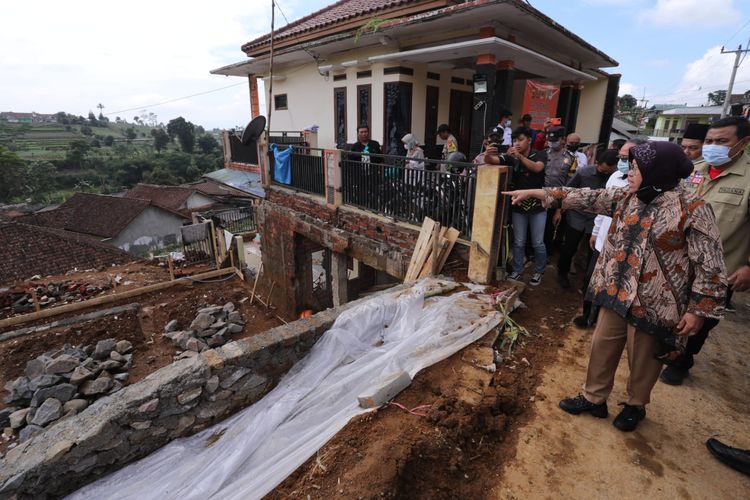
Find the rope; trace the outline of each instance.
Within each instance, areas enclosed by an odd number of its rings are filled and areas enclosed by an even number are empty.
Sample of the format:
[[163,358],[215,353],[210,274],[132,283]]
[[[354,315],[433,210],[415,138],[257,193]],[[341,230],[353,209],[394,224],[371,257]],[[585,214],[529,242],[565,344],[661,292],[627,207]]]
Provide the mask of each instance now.
[[428,404],[420,405],[411,409],[409,409],[403,405],[394,401],[387,403],[391,406],[394,406],[403,410],[411,414],[421,417],[426,417],[429,415],[422,410],[428,410],[433,406]]

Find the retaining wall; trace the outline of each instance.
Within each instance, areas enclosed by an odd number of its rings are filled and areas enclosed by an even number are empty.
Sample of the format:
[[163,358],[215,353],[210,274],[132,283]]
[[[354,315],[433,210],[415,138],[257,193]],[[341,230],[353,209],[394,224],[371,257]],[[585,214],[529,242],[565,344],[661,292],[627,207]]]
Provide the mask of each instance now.
[[0,462],[0,498],[20,498],[64,495],[99,477],[147,455],[176,438],[193,434],[256,402],[273,388],[287,370],[303,357],[342,311],[358,302],[353,302],[340,308],[327,310],[309,318],[276,328],[250,338],[232,342],[220,348],[207,351],[194,358],[181,360],[159,370],[141,381],[97,401],[80,414],[61,421],[8,452]]

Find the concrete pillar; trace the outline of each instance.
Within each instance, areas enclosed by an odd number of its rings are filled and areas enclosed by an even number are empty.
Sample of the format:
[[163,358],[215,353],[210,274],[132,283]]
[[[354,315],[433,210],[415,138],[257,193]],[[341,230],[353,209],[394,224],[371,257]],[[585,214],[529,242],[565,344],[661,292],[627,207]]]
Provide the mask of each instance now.
[[260,170],[262,186],[266,189],[270,188],[271,183],[270,162],[268,156],[268,146],[265,132],[260,137],[256,144],[257,150],[258,165]]
[[259,92],[257,78],[255,75],[248,75],[251,109],[251,118],[254,118],[260,115],[259,104]]
[[578,107],[580,102],[581,87],[577,84],[572,82],[563,82],[560,89],[560,97],[558,103],[557,116],[561,118],[561,123],[565,128],[567,133],[573,133],[577,124]]
[[620,75],[618,74],[608,76],[608,83],[604,107],[604,111],[599,133],[598,142],[605,145],[605,149],[609,145],[611,129],[613,120],[616,110],[617,97],[619,92]]
[[333,300],[334,307],[338,307],[349,302],[348,277],[348,257],[344,254],[331,252],[331,276]]
[[[315,302],[313,297],[312,262],[312,253],[303,245],[295,244],[295,253],[294,257],[295,263],[294,295],[296,304],[298,309],[296,313],[303,309],[313,308]],[[300,238],[298,235],[295,240]]]
[[325,184],[325,195],[327,205],[332,208],[343,205],[342,180],[342,175],[340,163],[341,161],[341,151],[336,149],[325,149],[323,153]]
[[496,98],[495,93],[496,75],[495,56],[491,54],[478,55],[475,73],[475,82],[481,81],[486,91],[474,93],[471,125],[470,158],[474,157],[480,152],[483,139],[488,129],[492,126],[497,123],[497,117],[494,111]]
[[501,192],[508,189],[509,173],[509,168],[505,166],[481,165],[477,173],[477,183],[473,214],[472,237],[468,274],[469,279],[473,282],[484,284],[491,283],[498,262],[498,258],[504,235],[503,226],[505,221],[508,204],[504,202]]
[[[515,76],[514,64],[512,60],[501,61],[496,64],[495,101],[493,111],[494,115],[493,122],[498,123],[500,113],[503,109],[512,110],[512,105],[513,87]],[[513,123],[519,123],[520,117],[513,117]]]

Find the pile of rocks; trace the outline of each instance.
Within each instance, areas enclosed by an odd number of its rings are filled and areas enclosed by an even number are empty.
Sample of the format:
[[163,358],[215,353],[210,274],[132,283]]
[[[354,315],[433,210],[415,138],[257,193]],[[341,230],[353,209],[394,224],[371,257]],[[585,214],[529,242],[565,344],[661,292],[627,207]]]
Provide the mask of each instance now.
[[205,350],[221,346],[230,341],[230,336],[243,331],[245,323],[239,311],[235,311],[235,305],[230,302],[222,306],[218,305],[211,305],[198,310],[195,318],[186,330],[180,330],[178,320],[173,320],[166,324],[163,336],[169,338],[176,346],[185,351],[186,356],[191,356]]
[[36,293],[38,302],[41,307],[80,301],[99,294],[111,288],[109,284],[95,285],[70,280],[63,282],[39,283],[31,283],[28,288],[8,288],[0,290],[0,316],[5,317],[15,314],[33,312],[35,308],[30,290],[34,289]]
[[62,349],[48,352],[26,363],[24,375],[6,384],[5,388],[9,393],[5,400],[9,407],[0,411],[0,428],[4,428],[5,440],[18,436],[21,443],[62,417],[79,413],[96,399],[120,390],[128,378],[128,371],[133,365],[132,343],[126,340],[107,339],[98,342],[95,346],[74,347],[66,344]]

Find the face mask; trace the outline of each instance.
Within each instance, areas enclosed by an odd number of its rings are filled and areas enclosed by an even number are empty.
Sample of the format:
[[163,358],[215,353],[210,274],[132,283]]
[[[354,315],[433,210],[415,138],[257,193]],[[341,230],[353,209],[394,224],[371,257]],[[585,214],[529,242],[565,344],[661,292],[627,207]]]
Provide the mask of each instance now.
[[708,163],[710,165],[715,167],[723,165],[732,161],[729,155],[730,149],[728,146],[716,145],[703,145],[703,157]]
[[511,120],[507,119],[505,123],[505,127],[510,127],[511,125]]
[[551,149],[556,151],[560,149],[561,149],[562,143],[561,145],[560,141],[550,141],[548,144]]
[[620,173],[623,174],[627,174],[629,169],[629,164],[628,160],[620,159],[617,164],[617,168]]
[[577,152],[579,148],[580,145],[578,144],[568,144],[567,149],[572,152]]

